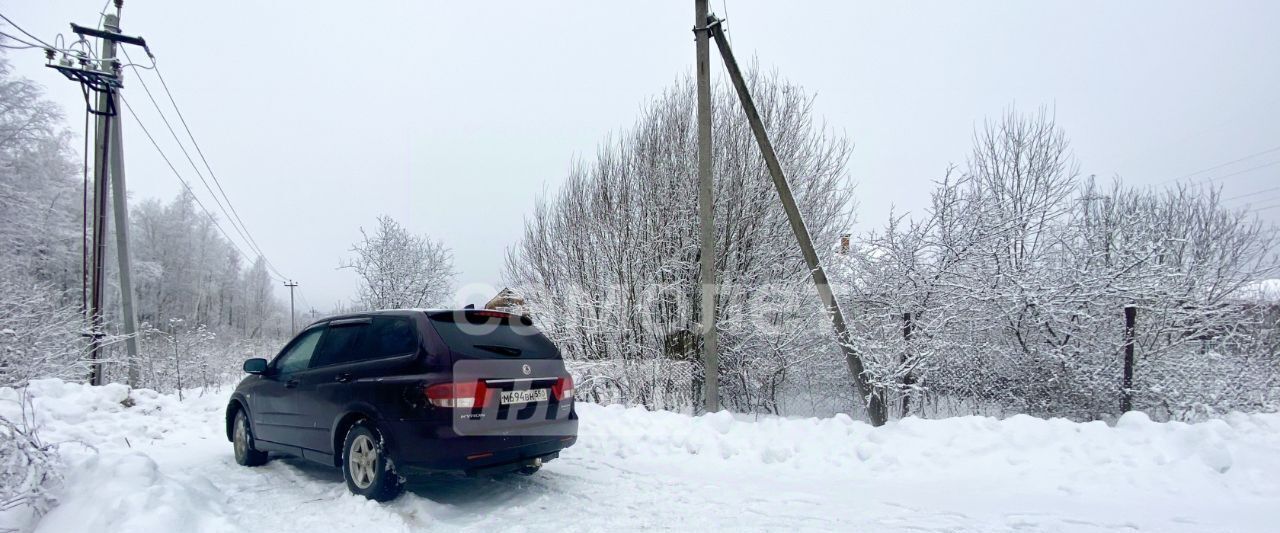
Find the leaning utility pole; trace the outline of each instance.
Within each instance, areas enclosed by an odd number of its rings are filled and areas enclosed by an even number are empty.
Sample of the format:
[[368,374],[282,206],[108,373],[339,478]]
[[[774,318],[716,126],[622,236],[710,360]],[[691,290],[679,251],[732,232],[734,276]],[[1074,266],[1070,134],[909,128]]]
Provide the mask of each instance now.
[[291,335],[296,333],[296,321],[294,307],[294,289],[299,284],[291,280],[290,280],[284,283],[284,286],[288,287],[290,291],[290,305],[291,327]]
[[787,180],[770,141],[761,118],[724,33],[721,20],[709,15],[703,22],[708,32],[714,38],[772,178],[791,227],[795,235],[820,297],[826,308],[854,383],[855,391],[859,397],[868,399],[867,411],[871,423],[876,426],[883,425],[887,419],[887,410],[882,395],[873,388],[866,375],[860,355],[854,347],[841,309],[835,297],[793,196]]
[[[103,292],[105,288],[105,264],[107,252],[107,199],[109,192],[114,198],[114,207],[124,332],[129,360],[128,379],[131,385],[136,385],[139,378],[136,315],[134,310],[128,237],[129,226],[123,160],[121,128],[118,120],[113,120],[118,114],[117,95],[122,86],[119,60],[115,57],[117,42],[146,47],[144,39],[120,34],[118,14],[109,14],[104,17],[103,31],[71,24],[72,31],[83,38],[92,37],[101,39],[101,58],[93,59],[85,55],[73,56],[64,51],[61,60],[57,60],[57,50],[47,49],[48,65],[82,86],[88,112],[96,116],[91,241],[92,264],[90,273],[89,304],[90,339],[91,385],[101,385],[103,381],[101,358],[103,331]],[[118,13],[124,0],[115,0]]]
[[696,69],[697,83],[697,111],[699,207],[700,233],[700,277],[701,281],[700,304],[701,330],[703,341],[705,412],[719,411],[718,384],[718,332],[716,326],[716,301],[718,289],[715,268],[715,229],[713,208],[712,143],[712,123],[710,94],[709,35],[705,24],[708,19],[708,0],[695,0]]
[[[134,305],[134,295],[131,273],[131,258],[129,246],[129,222],[127,202],[127,191],[124,166],[121,120],[113,120],[109,131],[110,143],[109,165],[116,239],[123,330],[127,357],[127,380],[129,385],[135,387],[140,385],[140,365],[137,332],[137,317]],[[116,57],[115,42],[109,39],[103,39],[103,59],[114,63]],[[118,15],[109,14],[104,17],[104,28],[108,31],[116,33],[120,32]]]

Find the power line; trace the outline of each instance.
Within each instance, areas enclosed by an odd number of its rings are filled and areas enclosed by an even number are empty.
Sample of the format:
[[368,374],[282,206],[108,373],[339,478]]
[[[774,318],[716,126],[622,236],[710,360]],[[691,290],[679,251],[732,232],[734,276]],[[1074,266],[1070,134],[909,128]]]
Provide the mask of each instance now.
[[[215,217],[195,194],[189,184],[181,175],[155,139],[139,118],[128,101],[122,95],[118,95],[130,114],[161,157],[196,203],[227,241],[244,257],[252,263],[252,257],[242,249],[240,245],[235,240],[230,238],[228,233],[224,230]],[[276,281],[285,281],[283,278]]]
[[[37,45],[4,32],[0,32],[0,35],[2,35],[26,45],[25,47],[0,46],[1,47],[18,49],[37,48],[52,50],[66,54],[76,53],[72,48],[65,48],[52,45],[19,26],[6,16],[0,13],[0,18],[7,22],[21,33],[36,41]],[[92,49],[82,37],[80,40],[70,46],[81,43],[85,43],[87,49],[92,53]],[[55,39],[56,43],[63,38],[60,32]]]
[[[127,50],[122,50],[128,63],[124,65],[133,68],[150,101],[195,172],[236,231],[250,248],[262,259],[273,275],[283,282],[286,277],[270,261],[248,231],[212,170],[189,127],[163,77],[159,75],[153,55],[147,51],[152,60],[151,66],[136,64],[129,58]],[[227,205],[223,206],[222,202],[205,179],[143,79],[138,68],[155,70],[168,97],[194,146]],[[154,138],[141,122],[129,103],[125,101],[126,106],[153,145],[184,187],[214,224],[222,235],[246,258],[250,257],[225,230],[181,176]],[[26,46],[23,47],[7,46],[0,42],[0,47],[13,49],[44,48],[67,53],[74,51],[53,46],[16,24],[0,12],[0,18],[43,46],[39,46],[3,32],[0,34]],[[101,12],[99,27],[103,24],[111,0],[107,0]],[[88,56],[98,59],[92,48],[86,46]]]
[[89,208],[89,153],[90,123],[92,113],[86,107],[85,114],[84,130],[83,163],[82,202],[81,206],[82,214],[82,232],[80,236],[80,242],[82,250],[82,273],[81,313],[87,313],[88,307],[88,267],[89,255],[88,240],[89,228],[88,224]]
[[1247,209],[1255,206],[1264,204],[1268,204],[1277,200],[1280,200],[1280,195],[1272,195],[1265,198],[1262,198],[1255,201],[1247,202],[1241,205],[1238,205],[1238,207],[1243,207]]
[[106,0],[103,5],[102,9],[100,11],[100,18],[98,24],[98,29],[103,29],[103,25],[107,14],[107,10],[110,5],[112,0]]
[[[165,115],[145,81],[141,78],[141,74],[135,67],[134,71],[138,76],[138,80],[166,127],[202,183],[235,231],[248,246],[261,257],[269,268],[274,274],[283,278],[287,277],[282,274],[267,258],[265,254],[248,233],[248,229],[244,226],[242,221],[238,224],[239,218],[237,214],[233,218],[234,208],[223,192],[223,197],[226,201],[227,206],[223,206],[223,200],[219,199],[218,194],[206,179]],[[199,150],[198,145],[192,137],[192,144]],[[125,52],[126,60],[132,61]],[[222,191],[222,187],[218,183],[218,190]],[[181,117],[180,110],[178,116]],[[216,176],[214,182],[217,183]],[[190,135],[190,129],[187,134]]]
[[1208,183],[1216,181],[1220,181],[1227,178],[1255,171],[1264,168],[1280,164],[1280,160],[1276,160],[1252,167],[1230,173],[1207,178],[1200,181],[1203,183]]
[[721,20],[722,25],[727,40],[732,44],[732,40],[731,33],[728,27],[724,23],[729,19],[729,15],[727,9],[727,0],[722,0],[722,5],[724,16]]
[[1257,152],[1229,161],[1190,173],[1183,176],[1163,181],[1158,184],[1163,184],[1178,181],[1194,176],[1229,166],[1262,155],[1278,151],[1280,151],[1280,145],[1272,148]]
[[[152,55],[152,64],[151,68],[155,73],[161,84],[187,135],[214,183],[230,211],[229,218],[233,218],[232,224],[243,229],[242,235],[250,245],[264,260],[269,268],[279,276],[286,277],[274,266],[253,237],[247,226],[241,218],[217,177],[188,125],[157,64]],[[134,65],[126,50],[125,56],[133,68],[149,97],[151,93],[141,78],[141,73],[137,72],[138,65]],[[210,194],[215,195],[215,200],[221,208],[222,202],[217,200],[217,195],[210,188]],[[194,163],[184,149],[184,153],[194,167]],[[197,174],[203,179],[203,175],[197,170]],[[227,209],[223,209],[224,214],[227,214]],[[204,182],[208,189],[208,183]],[[157,111],[160,111],[157,104]],[[154,97],[152,103],[155,104]]]
[[[1241,116],[1258,108],[1270,108],[1270,105],[1280,100],[1280,95],[1273,95],[1271,97],[1238,110],[1232,113],[1225,118],[1207,127],[1198,128],[1166,144],[1175,147],[1180,146],[1187,141],[1196,137],[1205,135],[1205,134],[1232,122],[1238,120]],[[1131,155],[1120,162],[1126,164],[1134,158]],[[1177,178],[1158,183],[1158,185],[1184,178]],[[1196,172],[1184,177],[1188,177],[1200,172]]]
[[1259,208],[1253,210],[1255,213],[1264,211],[1277,208],[1280,208],[1280,204],[1273,204],[1271,205]]
[[1227,198],[1222,201],[1231,201],[1251,197],[1276,191],[1280,191],[1280,187],[1274,187],[1240,195]]
[[[139,82],[171,135],[195,172],[205,186],[206,190],[210,193],[221,211],[230,218],[228,211],[222,204],[217,195],[202,174],[183,144],[151,93],[147,85],[139,76]],[[234,221],[229,221],[240,236],[243,241],[248,243],[249,241],[242,230],[234,224]]]
[[19,43],[24,46],[17,46],[5,44],[0,44],[0,47],[12,49],[19,49],[42,48],[41,46],[36,45],[14,36],[4,32],[0,32],[0,35],[15,42]]
[[297,288],[298,297],[306,308],[309,313],[312,307],[305,296],[305,294],[300,285]]
[[322,311],[316,308],[310,303],[305,295],[305,292],[300,285],[298,288],[298,296],[305,308],[304,315],[307,319],[305,323],[309,324],[317,319],[317,317],[322,317],[332,310],[332,309]]
[[[204,165],[231,211],[235,219],[244,230],[251,244],[263,257],[267,263],[276,274],[281,274],[269,260],[256,242],[230,200],[200,147],[173,96],[158,66],[153,59],[153,68],[180,121]],[[127,53],[125,59],[129,59]]]
[[[0,13],[0,19],[2,19],[19,31],[42,45],[46,48],[52,49],[56,49],[58,48],[49,44],[38,37],[22,28],[2,13]],[[28,42],[23,44],[29,44]]]
[[[161,119],[206,189],[211,195],[219,208],[245,243],[260,257],[274,275],[282,280],[287,277],[272,263],[256,242],[238,214],[209,165],[166,84],[161,76],[160,80],[192,143],[195,147],[226,203],[226,208],[200,171],[153,95],[138,69],[156,70],[158,77],[159,73],[154,57],[148,48],[147,53],[152,62],[151,66],[141,65],[133,62],[126,49],[121,49],[127,62],[124,66],[133,68],[138,80]],[[195,192],[188,187],[189,192],[195,197]],[[96,60],[96,56],[90,48],[90,53]],[[232,239],[224,232],[228,240]]]

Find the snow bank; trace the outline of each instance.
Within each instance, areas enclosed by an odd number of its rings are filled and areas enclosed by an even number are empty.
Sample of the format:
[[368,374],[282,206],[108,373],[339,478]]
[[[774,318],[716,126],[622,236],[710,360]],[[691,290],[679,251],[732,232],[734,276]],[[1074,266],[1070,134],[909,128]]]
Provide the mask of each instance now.
[[[104,446],[130,448],[141,440],[158,440],[178,427],[174,417],[188,416],[191,406],[183,405],[175,396],[165,395],[146,389],[132,390],[123,384],[110,384],[98,387],[52,380],[33,380],[25,389],[25,398],[34,408],[28,416],[44,441],[66,443],[67,448]],[[23,398],[23,391],[10,388],[0,388],[0,415],[16,420],[20,415],[20,402]],[[225,395],[217,394],[219,406],[225,402]],[[189,398],[200,395],[187,393]]]
[[[114,385],[97,388],[54,381],[36,381],[27,390],[43,439],[60,445],[70,467],[58,506],[36,527],[38,532],[300,531],[374,524],[383,532],[442,526],[489,531],[523,523],[531,529],[588,530],[604,527],[848,529],[891,530],[909,528],[966,531],[1149,529],[1160,531],[1267,530],[1280,501],[1280,414],[1238,414],[1202,423],[1156,423],[1141,413],[1129,413],[1112,425],[1018,416],[1002,419],[972,416],[940,420],[904,419],[877,429],[843,415],[821,419],[741,416],[722,412],[699,416],[580,403],[580,442],[533,478],[446,482],[382,505],[347,494],[337,471],[297,461],[275,461],[257,470],[235,466],[221,426],[227,390],[178,401],[175,397]],[[16,417],[20,391],[0,388],[0,415]],[[313,503],[303,515],[256,510],[285,511]]]
[[1040,419],[1020,414],[1006,419],[970,416],[938,420],[908,418],[876,428],[843,415],[822,419],[749,418],[721,412],[697,417],[633,408],[580,404],[583,429],[580,444],[592,452],[624,457],[642,456],[673,461],[709,461],[744,466],[773,465],[796,469],[836,469],[864,476],[899,476],[916,472],[928,477],[977,475],[1074,473],[1071,477],[1080,482],[1156,476],[1182,485],[1247,483],[1256,495],[1280,498],[1280,485],[1267,479],[1253,479],[1261,473],[1280,474],[1280,414],[1234,414],[1224,419],[1192,424],[1178,422],[1156,423],[1140,411],[1125,414],[1113,428],[1102,422],[1078,423],[1063,419]]
[[[170,435],[190,430],[186,427],[193,413],[220,410],[226,394],[211,392],[202,398],[197,391],[186,404],[175,397],[119,384],[96,387],[53,380],[34,380],[24,389],[0,388],[0,415],[12,420],[27,419],[42,441],[56,444],[68,467],[56,507],[37,525],[38,532],[163,532],[174,531],[209,532],[234,531],[216,503],[222,499],[212,483],[197,476],[166,476],[150,456],[133,450],[135,446],[160,442]],[[23,413],[22,403],[27,402],[28,411]]]
[[79,464],[66,481],[67,490],[62,497],[62,503],[42,519],[36,533],[83,532],[176,532],[209,533],[239,531],[219,504],[224,499],[215,486],[206,480],[182,481],[161,473],[155,461],[144,453],[107,453],[91,457]]

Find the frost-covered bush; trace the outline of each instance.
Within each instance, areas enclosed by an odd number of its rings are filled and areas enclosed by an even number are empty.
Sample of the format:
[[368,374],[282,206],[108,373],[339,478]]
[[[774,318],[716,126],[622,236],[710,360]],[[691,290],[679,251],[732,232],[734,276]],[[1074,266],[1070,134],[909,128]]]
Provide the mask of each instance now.
[[61,302],[57,292],[46,286],[15,281],[16,275],[0,276],[0,386],[19,387],[32,378],[55,377],[73,381],[85,379],[88,374],[88,366],[85,359],[85,341],[81,334],[84,323],[76,308]]
[[[239,337],[233,332],[218,333],[203,324],[187,324],[183,319],[173,319],[162,329],[145,322],[141,327],[138,387],[164,392],[176,392],[180,398],[186,390],[197,389],[202,390],[232,382],[243,376],[242,365],[244,360],[257,357],[270,358],[283,346],[287,339],[277,337],[254,339]],[[126,364],[111,364],[107,370],[108,381],[125,382]],[[115,363],[124,363],[126,356],[120,346],[114,346]]]
[[954,414],[955,400],[984,412],[1093,419],[1117,414],[1121,407],[1126,306],[1135,309],[1133,407],[1159,417],[1193,419],[1234,410],[1273,410],[1278,402],[1277,305],[1257,299],[1256,281],[1276,274],[1275,233],[1251,213],[1226,206],[1216,188],[1184,186],[1161,189],[1130,189],[1117,182],[1108,188],[1079,176],[1064,135],[1048,115],[1011,114],[977,132],[973,154],[963,172],[949,172],[933,193],[931,209],[914,219],[892,218],[884,228],[868,235],[854,252],[840,258],[846,300],[873,375],[898,412],[924,414],[936,399],[948,399],[948,414]]
[[33,430],[23,421],[14,422],[0,415],[0,519],[0,531],[19,530],[49,510],[54,504],[53,490],[60,478],[61,461],[54,447],[41,441]]

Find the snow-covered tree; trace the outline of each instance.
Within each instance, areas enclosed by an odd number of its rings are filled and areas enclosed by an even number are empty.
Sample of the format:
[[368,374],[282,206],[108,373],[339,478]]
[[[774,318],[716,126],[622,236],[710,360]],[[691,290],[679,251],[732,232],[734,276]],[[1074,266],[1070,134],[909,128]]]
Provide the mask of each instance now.
[[54,104],[44,99],[43,90],[31,81],[12,76],[8,59],[0,56],[0,251],[0,353],[0,386],[22,385],[29,378],[51,376],[75,378],[85,371],[82,333],[84,325],[78,310],[81,295],[79,275],[80,230],[77,212],[81,199],[69,137]]
[[[8,59],[0,55],[0,387],[21,387],[34,378],[55,377],[80,380],[88,373],[82,336],[85,325],[80,311],[81,285],[79,278],[80,234],[78,212],[81,200],[69,135],[54,104],[44,98],[43,90],[31,81],[13,76]],[[60,461],[54,448],[40,440],[35,428],[25,416],[13,420],[0,415],[0,511],[13,510],[39,515],[53,505],[52,486],[59,477]]]
[[354,259],[341,265],[356,272],[360,285],[360,305],[367,309],[414,308],[438,306],[446,302],[452,290],[455,273],[453,269],[452,252],[442,242],[423,235],[415,235],[389,216],[380,216],[378,226],[371,236],[361,227],[362,240],[351,247]]
[[[602,144],[594,158],[574,165],[558,194],[537,199],[520,244],[509,251],[505,278],[526,300],[526,309],[558,344],[580,373],[579,389],[592,398],[638,403],[658,408],[692,409],[701,404],[701,339],[698,332],[699,242],[697,211],[695,84],[686,77],[648,104],[633,127]],[[819,365],[832,364],[838,385],[818,394],[844,411],[857,404],[830,329],[760,153],[732,88],[722,83],[713,93],[716,234],[721,397],[725,406],[742,411],[778,412],[789,390],[801,389]],[[752,91],[809,228],[817,242],[834,242],[851,221],[851,189],[844,169],[852,147],[843,136],[825,129],[813,113],[813,99],[804,90],[775,76],[751,74]]]

